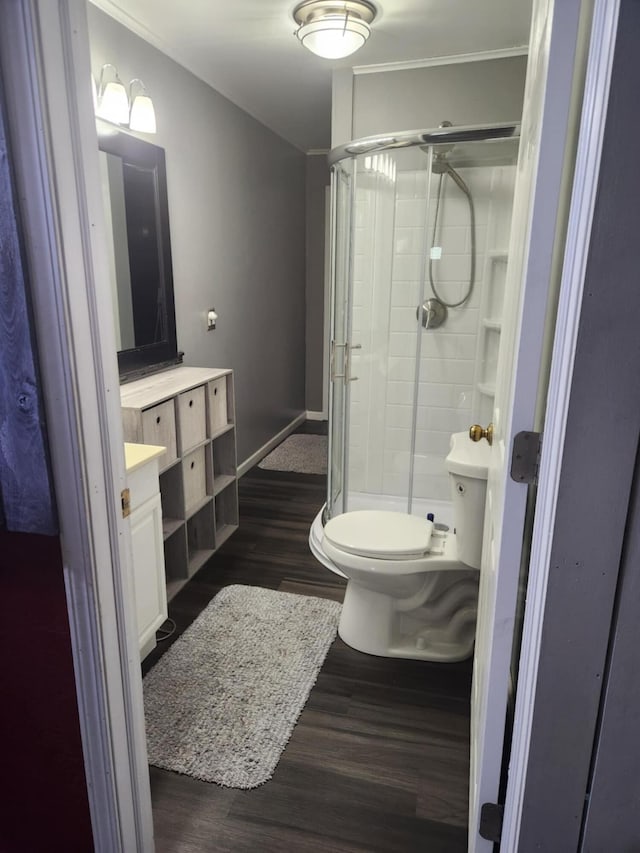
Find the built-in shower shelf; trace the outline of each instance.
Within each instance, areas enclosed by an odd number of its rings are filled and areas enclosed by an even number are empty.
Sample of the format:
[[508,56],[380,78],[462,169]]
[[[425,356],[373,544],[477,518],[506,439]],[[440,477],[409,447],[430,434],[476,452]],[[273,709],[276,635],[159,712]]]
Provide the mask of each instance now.
[[482,395],[486,396],[495,397],[495,383],[482,382],[477,384],[477,389]]
[[484,318],[482,321],[482,326],[486,329],[494,331],[500,331],[502,324],[500,320],[489,318]]
[[496,262],[506,262],[508,259],[508,251],[505,249],[496,248],[487,250],[487,257],[492,260]]

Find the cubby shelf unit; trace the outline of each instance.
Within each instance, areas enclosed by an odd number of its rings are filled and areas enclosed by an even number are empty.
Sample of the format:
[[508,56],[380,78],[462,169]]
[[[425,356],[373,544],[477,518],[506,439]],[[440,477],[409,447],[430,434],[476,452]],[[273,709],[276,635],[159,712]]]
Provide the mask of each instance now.
[[166,579],[168,601],[172,598],[238,528],[237,470],[233,374],[231,370],[187,367],[183,366],[162,372],[121,386],[121,400],[125,441],[165,446],[167,450],[160,460],[160,486]]

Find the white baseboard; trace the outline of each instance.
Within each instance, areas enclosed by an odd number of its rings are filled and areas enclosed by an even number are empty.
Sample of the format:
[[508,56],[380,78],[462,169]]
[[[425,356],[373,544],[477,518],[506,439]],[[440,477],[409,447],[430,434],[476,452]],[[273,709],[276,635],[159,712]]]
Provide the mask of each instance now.
[[325,421],[329,418],[326,412],[316,411],[309,411],[309,409],[306,413],[306,419],[310,421]]
[[248,471],[253,467],[301,424],[308,419],[308,413],[304,411],[247,459],[238,466],[237,471],[238,478],[242,477]]

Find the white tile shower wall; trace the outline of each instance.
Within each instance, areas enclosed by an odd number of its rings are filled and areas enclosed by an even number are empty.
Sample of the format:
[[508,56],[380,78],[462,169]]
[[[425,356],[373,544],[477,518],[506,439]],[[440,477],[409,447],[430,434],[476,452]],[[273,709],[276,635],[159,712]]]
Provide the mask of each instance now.
[[[473,194],[477,227],[476,258],[476,283],[472,297],[462,308],[449,310],[448,320],[440,329],[420,332],[420,370],[416,416],[416,452],[413,461],[413,492],[415,497],[439,500],[450,500],[449,484],[444,459],[448,451],[451,433],[466,429],[470,423],[479,321],[479,309],[485,247],[489,188],[484,169],[464,169],[463,176]],[[427,208],[427,175],[423,172],[400,174],[397,193],[391,305],[389,382],[387,386],[383,489],[387,494],[407,494],[411,467],[410,445],[415,391],[416,309],[421,299],[416,300],[422,277],[426,272],[425,298],[432,296],[425,259],[431,243],[436,205],[437,181],[432,185],[428,221],[425,227]],[[432,261],[432,274],[438,292],[443,299],[454,302],[464,297],[470,273],[471,247],[468,203],[451,180],[443,179],[435,245],[442,248],[441,259]]]
[[357,175],[356,204],[356,226],[353,242],[354,266],[354,284],[351,309],[352,321],[350,343],[362,347],[351,351],[350,375],[358,378],[347,385],[349,416],[348,491],[381,492],[383,480],[383,455],[370,450],[382,446],[385,427],[385,400],[390,337],[389,332],[391,313],[389,282],[392,274],[395,195],[394,181],[387,167],[391,160],[378,160],[377,167]]
[[[478,380],[478,344],[482,321],[487,250],[496,246],[496,221],[500,232],[508,227],[510,200],[507,192],[498,192],[492,203],[490,194],[496,190],[492,167],[460,169],[471,191],[476,212],[476,279],[472,298],[459,309],[450,309],[446,323],[440,329],[418,333],[415,310],[421,302],[421,285],[426,274],[425,298],[432,296],[425,262],[432,235],[437,183],[432,187],[427,227],[427,176],[425,172],[402,172],[397,175],[394,204],[391,185],[361,178],[356,198],[356,230],[354,242],[353,340],[364,347],[351,365],[359,380],[351,384],[349,459],[349,491],[406,496],[409,490],[410,456],[416,386],[416,347],[419,339],[420,348],[413,489],[414,498],[450,501],[449,483],[444,461],[448,452],[451,433],[467,429],[474,416],[474,387]],[[447,301],[461,300],[468,286],[471,252],[468,203],[450,179],[443,182],[435,245],[442,247],[442,257],[431,264],[437,292]],[[392,222],[392,238],[381,230]]]

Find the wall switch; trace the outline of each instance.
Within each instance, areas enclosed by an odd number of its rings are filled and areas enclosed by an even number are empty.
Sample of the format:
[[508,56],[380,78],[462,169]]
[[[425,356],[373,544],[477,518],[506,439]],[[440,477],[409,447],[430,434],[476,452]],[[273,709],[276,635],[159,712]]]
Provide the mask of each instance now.
[[207,317],[207,330],[212,330],[216,328],[217,318],[218,320],[218,315],[214,308],[208,310]]

